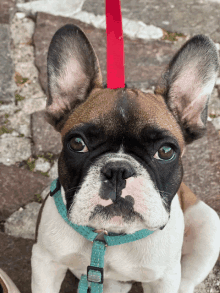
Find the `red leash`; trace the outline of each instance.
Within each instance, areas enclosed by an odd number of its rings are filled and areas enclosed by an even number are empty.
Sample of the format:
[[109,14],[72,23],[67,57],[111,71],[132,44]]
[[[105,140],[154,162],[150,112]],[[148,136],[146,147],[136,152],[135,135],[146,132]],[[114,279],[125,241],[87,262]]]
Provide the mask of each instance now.
[[123,39],[122,20],[121,9],[120,4],[120,0],[106,0],[106,23],[107,45],[107,87],[113,89],[120,88],[124,88],[125,86],[124,61],[124,43]]

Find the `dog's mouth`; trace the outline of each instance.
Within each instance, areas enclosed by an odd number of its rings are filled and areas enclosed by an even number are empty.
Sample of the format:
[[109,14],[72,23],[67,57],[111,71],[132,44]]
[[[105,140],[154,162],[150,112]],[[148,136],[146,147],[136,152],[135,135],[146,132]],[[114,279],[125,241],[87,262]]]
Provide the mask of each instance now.
[[89,221],[93,220],[96,216],[101,217],[105,219],[106,220],[110,220],[115,217],[120,217],[126,222],[130,222],[134,221],[137,217],[142,219],[142,216],[134,210],[134,200],[132,196],[128,195],[124,197],[126,198],[119,197],[115,202],[106,202],[105,206],[101,205],[102,204],[97,205],[91,215]]

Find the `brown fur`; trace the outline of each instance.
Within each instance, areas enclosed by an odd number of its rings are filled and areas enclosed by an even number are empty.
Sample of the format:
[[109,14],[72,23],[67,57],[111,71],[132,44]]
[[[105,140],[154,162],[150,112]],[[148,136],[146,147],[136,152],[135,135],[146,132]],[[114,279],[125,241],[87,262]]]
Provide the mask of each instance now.
[[182,208],[183,212],[185,212],[187,208],[195,204],[198,200],[195,194],[182,182],[178,191],[179,200]]
[[123,95],[125,94],[130,103],[134,105],[135,109],[135,116],[139,119],[136,119],[135,132],[140,131],[146,125],[152,126],[157,125],[158,128],[165,129],[171,133],[177,140],[182,151],[184,147],[184,141],[180,127],[166,105],[162,96],[150,94],[145,94],[138,90],[128,89],[94,89],[86,101],[75,109],[75,110],[69,117],[61,131],[62,138],[72,129],[82,123],[87,123],[91,122],[95,123],[104,123],[106,131],[110,131],[116,127],[114,120],[111,116],[111,113],[116,106],[119,99]]

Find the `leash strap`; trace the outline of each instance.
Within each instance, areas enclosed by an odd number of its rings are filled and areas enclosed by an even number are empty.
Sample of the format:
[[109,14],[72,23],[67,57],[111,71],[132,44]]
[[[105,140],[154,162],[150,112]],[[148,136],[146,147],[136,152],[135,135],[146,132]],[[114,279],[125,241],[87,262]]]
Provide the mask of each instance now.
[[102,293],[103,291],[104,258],[107,246],[113,246],[127,243],[142,239],[152,234],[155,231],[152,231],[145,229],[140,230],[132,234],[125,234],[121,235],[110,233],[110,235],[106,235],[102,232],[93,232],[96,230],[87,226],[83,226],[77,225],[69,221],[67,214],[67,210],[62,198],[59,180],[57,179],[52,182],[50,190],[55,202],[57,208],[59,213],[66,223],[67,223],[76,231],[83,236],[88,240],[93,242],[91,258],[90,266],[87,267],[87,276],[83,274],[79,283],[78,293]]
[[124,43],[123,39],[122,20],[121,9],[120,4],[120,0],[106,0],[106,24],[107,46],[107,87],[112,89],[121,88],[125,88],[124,57]]

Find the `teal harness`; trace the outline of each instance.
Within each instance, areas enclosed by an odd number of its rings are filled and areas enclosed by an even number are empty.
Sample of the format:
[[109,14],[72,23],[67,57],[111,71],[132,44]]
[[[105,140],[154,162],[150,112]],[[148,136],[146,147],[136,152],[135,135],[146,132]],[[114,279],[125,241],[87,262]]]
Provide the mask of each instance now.
[[53,196],[57,208],[59,213],[65,221],[67,223],[76,231],[90,241],[93,242],[90,266],[87,267],[87,275],[82,275],[80,280],[78,289],[78,293],[85,293],[89,292],[94,293],[103,293],[103,279],[104,257],[107,246],[111,246],[123,244],[135,241],[146,237],[152,234],[155,231],[152,231],[145,229],[140,230],[132,234],[126,234],[120,235],[113,233],[108,233],[105,229],[97,230],[87,226],[80,226],[73,223],[69,221],[67,214],[67,210],[65,205],[62,199],[61,192],[60,184],[58,178],[52,182],[50,190],[51,190],[51,196]]

